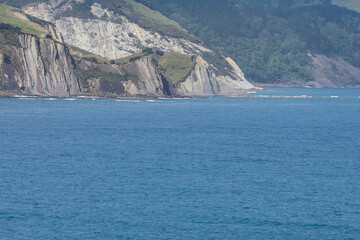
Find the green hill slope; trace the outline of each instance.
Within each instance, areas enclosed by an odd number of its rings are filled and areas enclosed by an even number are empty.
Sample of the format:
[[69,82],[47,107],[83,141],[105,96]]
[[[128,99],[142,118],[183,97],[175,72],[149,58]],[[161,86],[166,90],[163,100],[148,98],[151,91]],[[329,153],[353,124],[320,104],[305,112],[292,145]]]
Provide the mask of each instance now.
[[36,23],[29,20],[20,10],[6,5],[0,4],[0,23],[21,29],[22,32],[39,36],[44,36],[48,34],[48,30],[42,26]]
[[345,9],[331,4],[329,0],[270,0],[243,0],[215,1],[199,0],[195,1],[189,0],[148,0],[154,9],[158,10],[170,18],[177,21],[185,28],[205,42],[217,47],[230,56],[238,63],[248,78],[261,83],[269,83],[284,82],[294,79],[310,80],[312,76],[310,70],[312,65],[311,60],[307,55],[308,52],[323,54],[332,57],[341,57],[352,64],[360,67],[360,14]]

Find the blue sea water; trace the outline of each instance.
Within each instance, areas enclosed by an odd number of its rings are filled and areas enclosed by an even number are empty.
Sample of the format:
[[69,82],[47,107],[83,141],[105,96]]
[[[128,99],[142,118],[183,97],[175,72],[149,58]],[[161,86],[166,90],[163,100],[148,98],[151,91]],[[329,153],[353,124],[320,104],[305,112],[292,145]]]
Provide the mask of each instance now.
[[228,239],[360,239],[360,89],[338,89],[272,88],[264,92],[255,93],[255,97],[239,98],[165,99],[41,98],[0,98],[0,239]]

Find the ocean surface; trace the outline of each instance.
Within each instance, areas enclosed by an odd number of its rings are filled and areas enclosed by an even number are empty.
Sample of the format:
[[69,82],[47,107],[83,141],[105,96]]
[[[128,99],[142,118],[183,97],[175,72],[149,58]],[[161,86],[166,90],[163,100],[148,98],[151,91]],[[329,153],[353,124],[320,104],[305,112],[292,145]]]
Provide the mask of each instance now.
[[360,89],[341,89],[271,88],[267,91],[254,93],[255,97],[237,98],[165,99],[44,98],[19,97],[15,98],[0,98],[0,239],[12,240],[43,239],[300,239],[360,239]]

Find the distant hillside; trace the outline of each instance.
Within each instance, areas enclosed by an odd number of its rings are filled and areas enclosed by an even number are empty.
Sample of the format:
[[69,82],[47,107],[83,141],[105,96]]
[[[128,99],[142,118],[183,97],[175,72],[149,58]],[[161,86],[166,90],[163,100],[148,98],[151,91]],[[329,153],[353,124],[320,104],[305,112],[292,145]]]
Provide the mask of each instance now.
[[226,1],[188,0],[148,0],[153,8],[160,11],[170,18],[178,22],[191,33],[197,36],[203,41],[219,48],[234,59],[244,71],[247,77],[256,82],[263,83],[284,83],[290,80],[301,80],[310,81],[314,77],[312,72],[313,62],[307,53],[321,54],[334,58],[340,57],[355,66],[360,67],[360,21],[360,14],[331,4],[329,0],[230,0]]

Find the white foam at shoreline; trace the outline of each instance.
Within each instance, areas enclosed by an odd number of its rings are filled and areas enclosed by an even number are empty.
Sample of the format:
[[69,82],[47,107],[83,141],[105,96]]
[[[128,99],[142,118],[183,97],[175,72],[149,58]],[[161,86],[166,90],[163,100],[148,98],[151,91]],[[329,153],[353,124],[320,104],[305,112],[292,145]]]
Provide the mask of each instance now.
[[303,95],[299,96],[288,96],[272,95],[256,95],[253,97],[264,98],[312,98],[312,96]]
[[16,95],[12,97],[17,98],[38,98],[36,96],[32,96],[22,95]]
[[114,101],[121,102],[142,102],[139,100],[127,100],[123,99],[119,100],[120,99]]
[[19,97],[16,99],[23,100],[36,100],[36,98],[20,97]]

